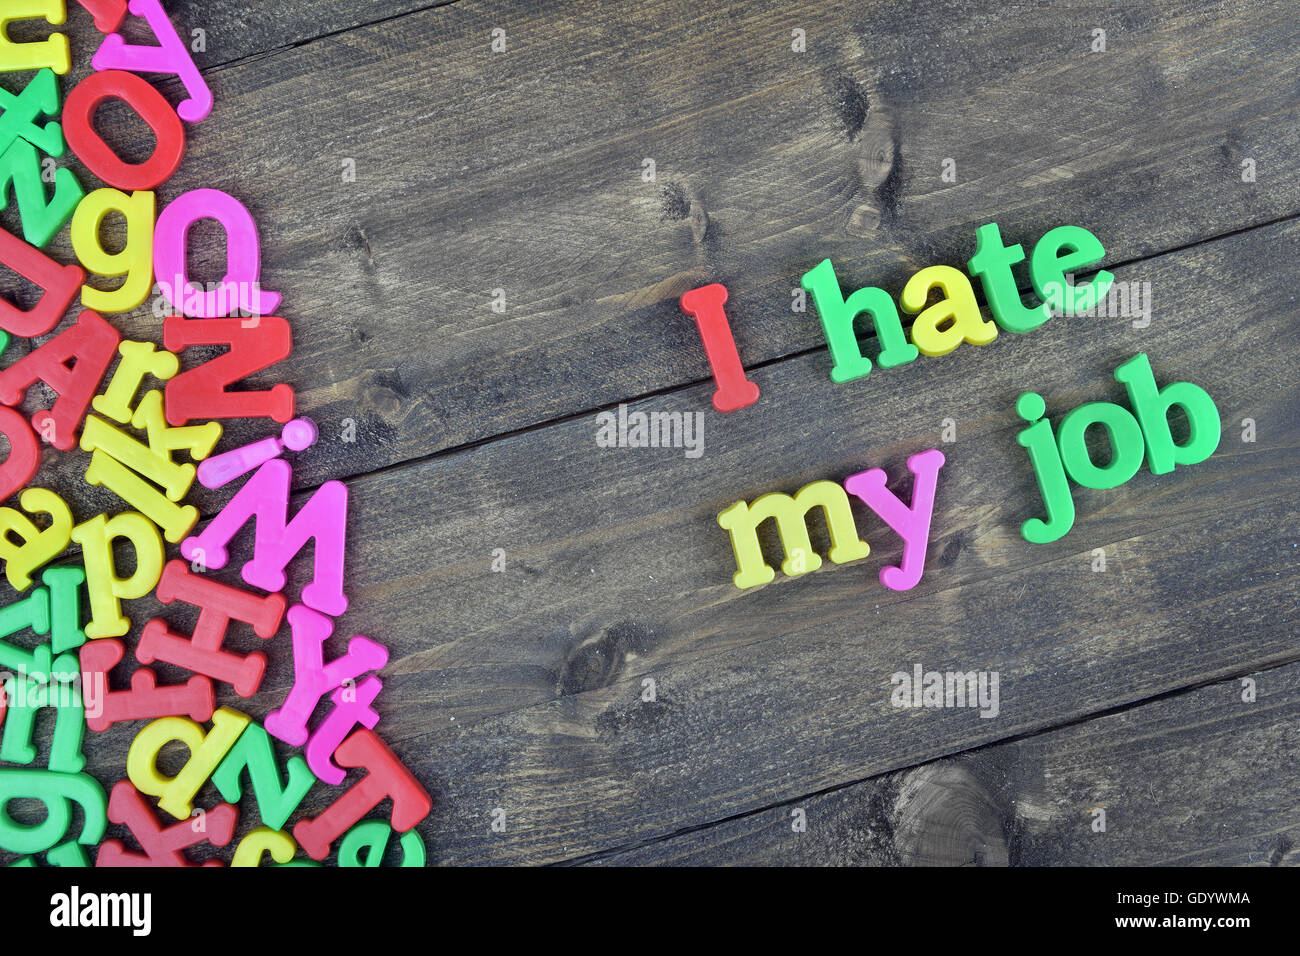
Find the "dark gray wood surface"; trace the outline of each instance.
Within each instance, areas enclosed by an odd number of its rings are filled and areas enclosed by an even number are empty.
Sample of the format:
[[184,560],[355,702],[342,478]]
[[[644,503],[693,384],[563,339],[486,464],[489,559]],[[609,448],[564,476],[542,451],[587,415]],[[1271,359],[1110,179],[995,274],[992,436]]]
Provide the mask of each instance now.
[[[1298,441],[1295,265],[1300,255],[1296,24],[1286,4],[1078,4],[944,5],[584,3],[349,4],[293,0],[269,15],[236,3],[170,5],[176,23],[209,31],[203,62],[218,102],[160,201],[203,185],[229,190],[252,209],[263,234],[264,286],[284,293],[296,354],[260,383],[287,379],[323,432],[320,446],[294,459],[297,488],[349,478],[348,609],[335,634],[365,633],[390,646],[377,728],[433,792],[436,809],[421,827],[433,863],[1293,863]],[[1124,318],[1057,318],[1036,331],[834,385],[815,313],[790,311],[800,274],[830,256],[845,286],[900,287],[921,266],[965,264],[977,226],[990,221],[1027,247],[1054,225],[1081,224],[1101,238],[1118,281],[1150,284],[1153,313],[1145,329]],[[1124,400],[1110,373],[1136,351],[1149,353],[1159,382],[1193,380],[1215,397],[1225,430],[1211,460],[1104,492],[1077,491],[1078,524],[1053,545],[1027,545],[1018,526],[1041,507],[1012,406],[1021,390],[1040,391],[1054,420],[1080,402]],[[913,592],[885,591],[876,574],[900,555],[899,539],[865,508],[854,508],[870,557],[741,593],[717,513],[732,502],[881,466],[903,494],[906,456],[932,446],[945,452],[925,577]],[[699,338],[675,299],[709,280],[726,282],[739,350],[764,394],[755,407],[720,417]],[[1000,715],[890,707],[890,674],[923,667],[1000,672]],[[597,448],[597,412],[626,403],[645,411],[704,412],[704,450]],[[80,518],[115,503],[79,483],[87,455],[47,451],[45,484],[68,491]],[[271,643],[268,679],[254,700],[222,699],[262,718],[293,680],[288,628]],[[120,777],[135,726],[88,738],[90,769],[107,784]],[[193,255],[200,275],[219,276],[220,237],[206,232]],[[146,309],[115,319],[129,336],[157,340],[158,320]],[[135,619],[186,617],[145,599],[127,608]],[[86,16],[72,12],[76,49],[94,49]],[[268,433],[246,422],[229,429],[228,444]],[[125,150],[144,148],[139,129],[116,129]],[[1239,677],[1259,683],[1257,703],[1240,702]],[[302,810],[322,808],[336,793],[318,786]],[[1092,808],[1108,808],[1108,832],[1090,831]],[[229,494],[195,494],[209,516]],[[790,810],[806,809],[807,833],[790,831]],[[1107,52],[1090,53],[1094,27],[1107,30]],[[506,30],[506,52],[491,52],[492,29]],[[944,159],[956,160],[957,183],[941,180]],[[1255,160],[1256,182],[1242,182],[1241,160]],[[310,571],[296,563],[291,596]]]

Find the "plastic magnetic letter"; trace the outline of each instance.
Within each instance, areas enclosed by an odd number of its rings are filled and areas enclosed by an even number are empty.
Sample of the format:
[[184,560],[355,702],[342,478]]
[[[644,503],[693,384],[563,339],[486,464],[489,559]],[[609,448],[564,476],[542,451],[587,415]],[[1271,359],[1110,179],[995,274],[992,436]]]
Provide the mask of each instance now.
[[[1217,448],[1221,437],[1221,421],[1215,402],[1204,389],[1190,382],[1175,382],[1158,389],[1147,354],[1139,353],[1119,366],[1113,377],[1126,387],[1135,414],[1145,439],[1147,461],[1152,474],[1164,474],[1173,470],[1176,465],[1196,464],[1210,457]],[[1168,420],[1169,409],[1176,404],[1183,409],[1190,427],[1189,438],[1184,445],[1174,443]]]
[[85,767],[82,745],[85,725],[81,693],[74,679],[79,677],[77,656],[67,652],[55,660],[48,672],[16,676],[9,685],[14,689],[0,743],[0,760],[26,765],[36,760],[39,753],[34,742],[37,712],[47,707],[55,710],[54,727],[47,765],[50,770],[72,774],[80,773]]
[[[74,841],[69,841],[53,848],[46,852],[46,860],[51,867],[70,868],[88,868],[90,864],[88,856],[84,848]],[[36,862],[29,856],[9,864],[9,866],[36,867]]]
[[289,385],[280,382],[267,391],[227,391],[227,387],[243,378],[287,358],[291,353],[290,325],[282,317],[262,316],[255,320],[237,318],[196,320],[174,315],[164,319],[162,344],[173,353],[194,346],[229,346],[228,351],[174,377],[167,383],[165,407],[167,419],[172,425],[183,425],[192,420],[267,417],[284,424],[294,417],[295,393]]
[[332,762],[331,757],[343,740],[359,725],[372,729],[379,722],[379,715],[371,706],[382,687],[381,679],[370,676],[355,686],[347,686],[336,689],[332,695],[333,708],[312,734],[306,746],[305,751],[309,767],[317,778],[332,786],[342,785],[347,774]]
[[246,622],[264,640],[273,637],[279,629],[287,602],[281,593],[259,596],[192,572],[186,562],[172,559],[165,567],[156,589],[156,599],[165,604],[181,601],[199,608],[200,612],[191,636],[173,631],[164,620],[155,617],[144,626],[135,655],[142,665],[161,660],[231,685],[240,697],[248,698],[258,691],[265,669],[267,656],[257,651],[244,655],[222,648],[231,619]]
[[[383,821],[372,820],[359,823],[347,832],[339,843],[338,862],[339,867],[375,868],[380,867],[393,829]],[[418,831],[411,829],[400,837],[402,856],[401,867],[424,867],[426,860],[424,843]]]
[[[75,324],[0,372],[0,402],[11,407],[21,403],[32,386],[41,380],[58,394],[53,406],[49,411],[39,410],[31,417],[32,427],[43,439],[63,451],[73,450],[77,443],[77,428],[88,407],[101,379],[111,362],[121,334],[93,311],[82,311]],[[68,363],[75,359],[75,365],[70,368]]]
[[733,334],[723,307],[728,297],[727,289],[720,282],[687,291],[680,299],[680,306],[683,312],[695,319],[717,387],[712,400],[715,410],[725,413],[733,411],[755,404],[760,394],[758,385],[747,379],[744,367],[739,357]]
[[[106,801],[103,789],[94,778],[84,773],[71,774],[39,769],[0,769],[0,848],[21,854],[42,852],[63,841],[72,822],[72,803],[79,805],[83,813],[83,826],[75,842],[92,846],[102,838],[106,828]],[[45,805],[46,816],[39,824],[25,825],[13,820],[8,811],[9,802],[16,799],[38,800]]]
[[[923,355],[934,356],[947,354],[964,342],[979,345],[988,344],[997,338],[998,328],[994,322],[983,319],[968,276],[953,267],[940,265],[924,268],[913,275],[905,285],[900,298],[904,311],[917,314],[912,326],[912,340]],[[944,298],[932,306],[926,307],[930,290],[937,287],[942,293]]]
[[[153,192],[141,190],[128,195],[116,189],[104,188],[90,193],[81,202],[72,217],[71,234],[73,249],[84,268],[91,274],[108,278],[125,277],[119,287],[112,290],[101,290],[87,284],[82,288],[81,300],[84,307],[108,313],[120,313],[132,311],[144,303],[153,285],[152,267],[155,197]],[[104,246],[101,236],[103,220],[112,212],[120,213],[126,219],[126,242],[121,252],[109,252]]]
[[332,843],[389,796],[393,799],[389,823],[399,832],[410,830],[432,811],[432,800],[425,789],[381,739],[370,729],[358,729],[338,749],[335,756],[339,764],[346,768],[364,768],[369,772],[318,816],[300,821],[294,827],[293,834],[304,851],[315,860],[325,859]]
[[1051,423],[1045,417],[1045,403],[1040,395],[1028,391],[1018,398],[1015,406],[1018,416],[1032,424],[1017,434],[1017,442],[1028,451],[1047,514],[1047,519],[1029,518],[1021,526],[1022,537],[1031,543],[1049,543],[1067,534],[1075,521],[1075,506]]
[[1057,307],[1064,315],[1072,315],[1089,310],[1106,295],[1113,281],[1113,274],[1104,270],[1099,271],[1091,282],[1081,285],[1067,282],[1066,275],[1101,261],[1106,252],[1095,235],[1082,227],[1066,225],[1054,228],[1042,236],[1032,251],[1030,261],[1030,275],[1035,291],[1051,307]]
[[[137,406],[132,419],[132,427],[146,432],[149,447],[154,454],[169,460],[172,453],[184,450],[195,463],[204,460],[212,451],[222,434],[222,428],[216,421],[198,425],[170,427],[166,421],[163,404],[163,392],[155,389],[146,393]],[[191,466],[182,466],[187,476],[191,475]],[[189,476],[186,483],[186,492],[193,479]]]
[[280,830],[293,812],[300,804],[316,781],[302,756],[291,755],[286,764],[287,779],[282,782],[271,737],[262,726],[254,722],[249,724],[213,774],[211,780],[225,801],[236,805],[242,796],[241,775],[246,768],[261,819],[269,827]]
[[0,10],[0,72],[49,69],[62,76],[70,70],[70,48],[66,35],[54,32],[46,40],[20,43],[13,42],[8,35],[10,21],[43,18],[52,26],[63,25],[66,20],[65,0],[7,0]]
[[[115,784],[109,796],[107,816],[111,822],[126,826],[145,853],[139,854],[127,851],[120,840],[107,840],[100,846],[95,867],[129,867],[194,866],[180,851],[206,841],[215,846],[226,846],[232,838],[238,821],[238,809],[228,804],[221,804],[205,812],[200,826],[198,820],[183,820],[162,829],[145,800],[126,779]],[[208,867],[222,866],[221,861],[209,860],[201,865]]]
[[[171,458],[174,451],[186,449],[198,457],[205,455],[220,437],[221,427],[213,423],[199,427],[168,429],[161,409],[161,392],[154,391],[145,396],[136,412],[133,424],[148,427],[148,446],[93,415],[87,417],[80,442],[83,450],[95,452],[85,475],[88,484],[106,486],[161,527],[169,541],[176,543],[183,539],[198,520],[198,509],[191,505],[181,506],[177,504],[189,490],[197,470],[193,463],[177,463]],[[162,487],[162,492],[142,479],[146,478]]]
[[197,467],[198,480],[205,487],[212,489],[219,488],[281,454],[284,449],[302,451],[314,444],[318,437],[318,431],[314,423],[308,418],[296,418],[283,426],[280,437],[269,437],[207,459]]
[[348,494],[345,484],[336,480],[325,482],[299,510],[291,521],[286,521],[289,504],[291,468],[286,461],[275,459],[263,464],[198,536],[189,537],[181,545],[182,556],[191,561],[200,556],[206,567],[221,569],[228,561],[226,545],[251,518],[255,522],[254,557],[242,566],[241,575],[245,582],[271,592],[280,592],[286,587],[285,567],[311,540],[315,539],[313,580],[303,587],[301,601],[310,607],[336,617],[346,611],[348,603],[343,591],[344,552]]
[[891,368],[913,361],[919,354],[917,347],[908,342],[892,298],[884,290],[874,287],[859,289],[845,299],[830,259],[825,259],[801,278],[801,287],[811,295],[819,315],[833,363],[831,374],[832,382],[841,383],[866,376],[872,368],[872,361],[863,355],[854,327],[856,319],[865,313],[871,317],[880,349],[876,362],[883,368]]
[[[161,529],[169,542],[175,543],[183,539],[199,520],[198,509],[192,505],[181,506],[173,502],[111,454],[93,445],[88,448],[84,443],[87,439],[83,434],[83,448],[94,451],[84,479],[88,485],[107,488],[129,505],[148,518]],[[92,440],[99,441],[100,435],[94,433],[96,424],[107,431],[116,432],[94,416],[88,416],[87,431],[92,434]],[[130,436],[120,435],[124,442],[136,443]]]
[[272,735],[294,746],[301,746],[307,742],[309,735],[307,724],[321,696],[370,671],[380,669],[387,663],[388,653],[384,646],[361,635],[355,635],[349,641],[347,652],[325,664],[323,660],[323,645],[332,633],[333,623],[330,618],[302,605],[293,605],[287,614],[293,637],[294,683],[283,705],[269,713],[265,721],[265,728]]
[[[75,527],[71,539],[81,545],[87,580],[87,587],[92,616],[84,628],[87,638],[123,637],[130,629],[130,621],[121,615],[119,600],[140,598],[149,593],[157,583],[162,571],[164,550],[161,537],[156,526],[141,514],[127,511],[107,519],[101,514]],[[112,545],[115,539],[127,540],[132,546],[136,557],[136,568],[129,578],[118,578]]]
[[997,223],[990,223],[979,227],[976,233],[976,251],[967,264],[967,270],[973,276],[980,278],[985,296],[994,319],[1003,330],[1013,333],[1024,333],[1036,328],[1052,317],[1052,311],[1048,303],[1041,303],[1035,308],[1028,308],[1023,304],[1016,279],[1011,267],[1026,259],[1021,244],[1005,246]]
[[[12,409],[0,405],[0,433],[8,440],[9,452],[4,462],[0,467],[0,500],[5,500],[20,489],[30,484],[39,469],[41,456],[41,450],[35,434],[25,417]],[[11,544],[7,536],[10,528],[6,526],[4,544],[6,554]]]
[[[37,635],[48,634],[50,625],[49,592],[44,588],[35,588],[25,597],[0,608],[0,638],[6,638],[28,630]],[[52,668],[52,653],[49,643],[41,643],[30,649],[0,639],[0,667],[26,675],[48,674]]]
[[72,216],[85,194],[72,171],[62,167],[56,169],[51,196],[46,199],[46,186],[42,174],[42,162],[35,146],[24,139],[16,139],[0,157],[0,208],[9,204],[10,185],[16,200],[24,238],[36,248],[44,248]]
[[249,832],[239,843],[232,858],[231,867],[258,867],[263,853],[268,853],[276,863],[287,864],[293,857],[297,849],[297,844],[289,834],[263,825]]
[[55,327],[73,301],[85,278],[84,270],[74,265],[61,265],[48,257],[44,253],[5,230],[0,229],[0,264],[38,287],[42,294],[30,309],[18,308],[11,300],[0,299],[0,327],[4,332],[26,338],[44,335]]
[[785,555],[781,570],[791,577],[818,570],[822,560],[812,546],[806,520],[808,513],[815,507],[821,508],[832,544],[828,556],[835,564],[865,558],[870,552],[870,546],[859,537],[848,498],[842,487],[834,482],[819,480],[800,488],[793,497],[779,492],[762,495],[751,504],[741,501],[736,502],[717,515],[717,524],[729,533],[737,567],[733,582],[737,588],[743,589],[771,582],[776,572],[765,562],[758,535],[758,526],[769,518],[775,521]]
[[95,411],[122,424],[131,423],[135,412],[133,403],[146,374],[163,381],[173,378],[179,369],[179,361],[171,351],[157,350],[153,343],[127,340],[120,343],[118,349],[121,359],[105,391],[92,399],[92,406]]
[[127,0],[78,0],[81,6],[93,16],[95,28],[101,33],[107,34],[118,30],[124,21],[127,11]]
[[[57,120],[61,107],[58,83],[55,73],[44,68],[30,80],[19,94],[15,95],[0,88],[0,150],[2,154],[19,136],[51,157],[58,158],[64,155],[66,148],[61,126]],[[50,117],[49,121],[40,126],[36,124],[41,117]]]
[[[6,578],[15,590],[24,592],[31,584],[31,574],[66,550],[70,542],[73,523],[71,511],[58,495],[46,489],[29,487],[20,494],[19,503],[25,512],[49,514],[50,522],[47,528],[41,529],[27,516],[11,508],[0,508],[0,560],[4,561]],[[27,434],[32,433],[18,414],[5,407],[4,412],[18,418]]]
[[[1144,451],[1142,430],[1133,415],[1119,405],[1105,402],[1094,402],[1080,405],[1065,415],[1056,431],[1061,461],[1067,474],[1079,485],[1094,489],[1110,489],[1123,484],[1133,477],[1141,467]],[[1111,448],[1110,460],[1105,467],[1099,467],[1091,459],[1086,442],[1086,430],[1094,424],[1101,424],[1107,432]]]
[[112,691],[108,689],[108,673],[120,662],[126,652],[122,642],[114,639],[100,639],[87,642],[80,650],[87,727],[95,732],[102,732],[114,723],[176,715],[187,715],[195,721],[207,721],[214,713],[214,695],[211,680],[202,676],[193,676],[183,685],[157,686],[155,674],[149,667],[137,667],[131,674],[129,691]]
[[49,568],[42,574],[42,581],[49,593],[52,653],[58,654],[79,648],[85,643],[86,637],[81,625],[81,588],[85,581],[85,575],[83,567],[72,565]]
[[127,70],[137,72],[173,74],[179,78],[189,97],[178,105],[177,112],[181,119],[191,123],[201,122],[210,114],[213,104],[212,94],[194,62],[186,45],[180,38],[158,0],[130,0],[129,9],[132,15],[146,19],[159,44],[128,45],[120,34],[114,33],[105,37],[92,59],[92,67],[96,70]]
[[[191,815],[193,798],[215,770],[250,722],[248,715],[223,706],[213,714],[211,729],[205,733],[200,725],[183,717],[173,716],[155,720],[138,733],[128,752],[127,766],[128,776],[135,787],[142,793],[160,797],[159,808],[178,819],[186,819]],[[157,770],[157,757],[163,746],[174,741],[182,743],[191,753],[182,769],[173,777],[165,777]]]
[[[64,134],[68,144],[90,172],[109,185],[122,190],[152,190],[171,177],[180,166],[185,147],[185,131],[180,119],[162,94],[141,77],[122,71],[111,70],[93,73],[79,83],[67,96],[63,110]],[[118,99],[129,105],[151,129],[156,141],[153,154],[141,164],[127,163],[120,158],[93,126],[96,110],[109,99]]]
[[[184,193],[171,202],[158,217],[154,243],[154,267],[158,283],[164,295],[177,310],[192,318],[222,318],[240,312],[252,316],[264,316],[274,312],[282,300],[278,293],[260,291],[261,253],[257,226],[251,214],[238,200],[219,190],[204,188]],[[187,273],[188,234],[193,224],[201,219],[213,219],[220,223],[226,232],[227,274],[215,290],[203,292],[190,285]]]
[[907,466],[914,478],[911,505],[906,505],[886,487],[887,475],[883,469],[875,468],[849,476],[844,482],[845,489],[860,499],[903,539],[902,559],[898,566],[887,566],[881,569],[880,580],[885,587],[898,591],[909,590],[919,582],[922,576],[935,500],[938,473],[946,459],[939,450],[931,449],[909,456]]

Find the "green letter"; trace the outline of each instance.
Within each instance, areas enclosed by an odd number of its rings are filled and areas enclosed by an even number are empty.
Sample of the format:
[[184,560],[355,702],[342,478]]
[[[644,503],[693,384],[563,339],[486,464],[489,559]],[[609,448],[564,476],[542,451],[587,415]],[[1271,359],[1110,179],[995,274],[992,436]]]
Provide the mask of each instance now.
[[1046,411],[1042,397],[1031,392],[1020,395],[1016,405],[1017,414],[1032,424],[1017,435],[1017,442],[1029,451],[1047,514],[1047,521],[1032,517],[1022,524],[1022,536],[1031,543],[1047,543],[1057,540],[1069,531],[1075,520],[1074,502],[1060,458],[1050,422],[1042,417]]
[[[1146,457],[1152,474],[1167,474],[1177,465],[1196,464],[1208,458],[1217,448],[1221,435],[1221,421],[1213,400],[1204,389],[1190,382],[1175,382],[1158,390],[1147,354],[1140,353],[1115,369],[1114,378],[1125,385],[1134,411],[1146,441]],[[1181,405],[1189,422],[1190,434],[1188,442],[1181,446],[1174,443],[1167,416],[1171,405]]]
[[913,361],[918,355],[918,349],[908,342],[892,298],[882,289],[871,287],[858,290],[845,301],[830,259],[825,259],[802,277],[801,285],[812,297],[820,318],[833,362],[831,377],[834,382],[841,383],[865,376],[871,371],[871,360],[863,356],[854,329],[855,319],[864,312],[871,316],[880,345],[877,361],[882,368],[891,368]]
[[[1092,282],[1085,285],[1067,285],[1065,275],[1102,260],[1105,251],[1099,240],[1087,230],[1076,226],[1061,226],[1049,231],[1036,244],[1031,256],[1031,279],[1038,296],[1049,302],[1059,302],[1062,313],[1069,315],[1088,310],[1108,292],[1114,276],[1105,270],[1099,271]],[[1069,251],[1064,255],[1060,255],[1063,249]]]
[[[1068,475],[1078,484],[1089,488],[1101,490],[1114,488],[1131,479],[1141,466],[1143,455],[1143,436],[1137,420],[1118,404],[1095,402],[1079,406],[1067,414],[1061,422],[1058,439],[1061,460]],[[1112,450],[1110,460],[1104,468],[1096,466],[1089,456],[1085,434],[1088,427],[1094,423],[1102,425],[1107,431]]]
[[282,785],[271,738],[260,724],[251,721],[210,778],[226,802],[236,804],[241,798],[240,776],[246,767],[262,821],[273,830],[281,830],[289,816],[301,802],[316,780],[302,756],[292,755],[287,762],[287,783]]
[[976,233],[976,251],[966,265],[970,274],[980,278],[985,296],[994,319],[1004,330],[1014,333],[1024,333],[1038,327],[1051,317],[1051,311],[1047,303],[1041,303],[1037,308],[1029,309],[1024,306],[1011,267],[1025,259],[1022,245],[1005,246],[996,222],[979,227]]

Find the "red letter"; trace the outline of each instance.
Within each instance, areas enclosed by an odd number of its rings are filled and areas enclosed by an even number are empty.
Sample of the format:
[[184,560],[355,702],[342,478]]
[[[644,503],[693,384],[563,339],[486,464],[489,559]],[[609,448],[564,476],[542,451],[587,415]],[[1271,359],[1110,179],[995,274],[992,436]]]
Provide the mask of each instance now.
[[0,467],[0,502],[31,482],[40,465],[40,449],[35,435],[23,416],[7,407],[0,406],[0,431],[8,440],[10,450],[5,462]]
[[270,639],[279,630],[287,603],[282,594],[259,596],[192,573],[185,562],[173,559],[165,567],[156,589],[156,598],[165,605],[179,600],[201,609],[191,637],[171,631],[162,619],[151,619],[144,627],[135,655],[143,665],[162,660],[231,685],[240,697],[247,698],[256,693],[265,671],[266,656],[258,651],[245,656],[221,649],[231,618],[250,624],[261,639]]
[[[107,840],[100,846],[95,867],[176,867],[195,866],[179,851],[203,842],[210,842],[215,846],[225,846],[231,841],[238,819],[238,810],[231,804],[220,804],[200,817],[182,821],[161,829],[153,813],[143,798],[129,781],[123,780],[115,784],[110,793],[107,815],[111,822],[126,826],[144,851],[144,855],[128,852],[119,840]],[[218,867],[224,865],[218,860],[209,860],[201,865],[207,867]]]
[[4,230],[0,230],[0,264],[39,287],[43,293],[39,301],[30,310],[22,310],[8,301],[0,300],[0,329],[21,337],[28,338],[46,334],[57,325],[78,293],[85,279],[84,270],[72,265],[60,265],[35,248]]
[[224,390],[231,384],[288,357],[292,353],[289,324],[282,317],[264,316],[254,319],[189,319],[173,315],[164,320],[163,345],[173,353],[195,345],[229,345],[229,351],[169,380],[166,387],[165,406],[167,421],[174,426],[181,426],[192,420],[268,417],[283,424],[293,418],[295,399],[292,387],[282,383],[265,392]]
[[95,28],[100,32],[106,34],[118,30],[124,21],[127,11],[127,0],[79,0],[80,5],[94,16]]
[[[120,70],[110,70],[91,74],[73,89],[65,101],[62,118],[65,138],[75,153],[92,173],[110,185],[122,190],[151,190],[172,176],[180,164],[185,149],[185,134],[182,122],[166,99],[143,78]],[[102,138],[92,125],[96,111],[104,101],[116,98],[128,104],[152,130],[156,140],[154,152],[143,164],[130,164],[123,161]]]
[[90,681],[98,697],[93,702],[86,692],[86,724],[94,733],[102,732],[115,722],[185,715],[198,722],[209,720],[214,712],[214,696],[211,681],[203,676],[192,676],[185,685],[157,687],[155,673],[148,667],[139,667],[131,674],[131,691],[108,691],[109,672],[124,658],[125,650],[123,643],[117,639],[103,638],[88,641],[79,651],[83,680]]
[[[61,451],[76,448],[77,428],[116,353],[121,334],[96,313],[87,310],[80,313],[76,324],[22,358],[0,373],[0,402],[11,407],[24,401],[28,388],[41,380],[59,395],[49,411],[36,411],[31,420],[36,432]],[[75,366],[67,365],[75,358]]]
[[335,755],[339,764],[346,768],[363,767],[369,772],[318,816],[302,820],[295,825],[293,834],[304,851],[314,859],[321,860],[329,854],[331,843],[388,797],[392,798],[391,825],[399,832],[410,830],[432,811],[432,801],[427,792],[380,738],[372,730],[362,729],[355,732],[338,748]]
[[747,378],[738,354],[733,335],[723,308],[728,296],[725,286],[718,282],[686,292],[680,299],[681,310],[695,319],[718,387],[711,402],[719,412],[731,412],[754,404],[759,396],[759,387]]

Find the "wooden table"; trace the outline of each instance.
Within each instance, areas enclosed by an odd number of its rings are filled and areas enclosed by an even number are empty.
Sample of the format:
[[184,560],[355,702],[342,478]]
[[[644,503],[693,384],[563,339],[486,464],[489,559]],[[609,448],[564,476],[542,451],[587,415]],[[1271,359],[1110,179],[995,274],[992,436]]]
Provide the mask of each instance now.
[[[1300,433],[1296,286],[1300,256],[1300,31],[1290,3],[841,3],[503,2],[182,0],[168,5],[181,28],[205,30],[201,63],[217,100],[159,205],[199,185],[226,189],[247,204],[262,229],[265,287],[281,292],[296,340],[293,359],[253,382],[291,381],[323,440],[293,462],[302,496],[331,477],[349,484],[348,609],[333,640],[362,632],[389,646],[378,729],[432,792],[436,809],[420,827],[433,863],[1273,864],[1297,862],[1300,659],[1296,630]],[[793,311],[800,275],[829,256],[847,289],[877,284],[893,293],[926,264],[964,265],[981,223],[1028,247],[1052,226],[1080,224],[1102,239],[1115,280],[1150,290],[1151,317],[1056,318],[1037,330],[835,385],[815,311]],[[1217,401],[1223,441],[1208,462],[1104,492],[1078,491],[1076,527],[1053,545],[1028,545],[1018,527],[1041,507],[1012,404],[1024,389],[1044,394],[1053,419],[1081,402],[1123,400],[1113,368],[1139,350],[1150,354],[1159,381],[1194,380]],[[735,501],[883,466],[906,496],[905,458],[930,446],[946,454],[924,578],[908,593],[882,589],[876,573],[899,558],[899,539],[865,508],[855,511],[870,557],[741,592],[717,513]],[[758,405],[724,417],[708,407],[713,385],[697,331],[675,302],[687,289],[723,281],[740,354],[763,393]],[[999,672],[1000,713],[890,706],[891,673],[927,669]],[[704,451],[597,447],[598,412],[704,412]],[[48,453],[43,482],[73,495],[79,518],[121,505],[79,483],[88,456]],[[273,663],[256,698],[221,697],[260,718],[282,700],[293,674],[287,629],[267,647]],[[120,777],[135,727],[119,726],[86,742],[91,771],[108,785]],[[86,13],[68,14],[79,77],[97,40]],[[211,229],[195,245],[198,277],[220,277],[221,236]],[[115,319],[127,335],[158,341],[161,324],[149,308]],[[184,612],[139,600],[131,615],[185,621]],[[271,432],[260,423],[229,428],[224,448]],[[122,149],[148,148],[135,126],[120,126]],[[302,809],[319,810],[338,792],[320,786]],[[198,497],[210,516],[229,492]],[[310,575],[300,558],[291,593]]]

